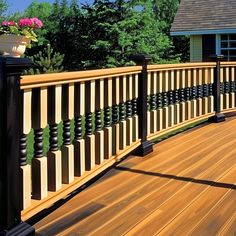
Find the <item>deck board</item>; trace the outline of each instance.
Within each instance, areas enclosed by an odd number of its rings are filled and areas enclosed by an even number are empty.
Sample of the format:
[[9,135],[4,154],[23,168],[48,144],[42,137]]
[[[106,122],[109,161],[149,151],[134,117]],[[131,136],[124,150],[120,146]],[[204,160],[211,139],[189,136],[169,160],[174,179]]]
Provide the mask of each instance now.
[[229,235],[236,232],[236,208],[234,203],[236,199],[235,191],[236,187],[236,164],[235,160],[236,154],[236,118],[230,118],[225,122],[217,124],[209,124],[200,126],[177,135],[155,145],[154,152],[143,158],[133,156],[124,161],[110,171],[98,181],[71,199],[52,213],[34,225],[38,235],[138,235],[217,235],[215,234]]

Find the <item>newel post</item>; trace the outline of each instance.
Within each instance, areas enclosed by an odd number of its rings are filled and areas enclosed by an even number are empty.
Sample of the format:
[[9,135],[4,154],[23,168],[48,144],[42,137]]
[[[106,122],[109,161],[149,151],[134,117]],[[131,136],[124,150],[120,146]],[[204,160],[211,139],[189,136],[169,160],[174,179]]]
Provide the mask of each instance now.
[[34,235],[34,229],[29,225],[21,221],[21,204],[19,175],[20,171],[19,155],[20,137],[20,120],[19,107],[21,106],[20,101],[20,76],[23,70],[29,68],[31,65],[31,61],[27,59],[17,58],[12,58],[0,57],[0,235],[16,235],[20,236],[29,235]]
[[137,153],[139,155],[144,156],[153,151],[153,143],[147,140],[147,110],[148,112],[147,103],[147,79],[148,75],[147,68],[148,63],[151,61],[151,57],[146,55],[135,55],[130,58],[138,65],[142,65],[142,72],[139,77],[139,94],[138,105],[139,125],[139,134],[141,138],[141,146],[138,148]]
[[215,112],[216,112],[214,116],[209,118],[209,121],[212,122],[218,123],[219,122],[225,121],[225,116],[222,112],[221,114],[221,105],[220,92],[221,74],[221,62],[224,57],[223,55],[212,55],[211,58],[212,60],[216,61],[216,66],[214,70],[214,79],[213,88],[214,104],[214,108]]

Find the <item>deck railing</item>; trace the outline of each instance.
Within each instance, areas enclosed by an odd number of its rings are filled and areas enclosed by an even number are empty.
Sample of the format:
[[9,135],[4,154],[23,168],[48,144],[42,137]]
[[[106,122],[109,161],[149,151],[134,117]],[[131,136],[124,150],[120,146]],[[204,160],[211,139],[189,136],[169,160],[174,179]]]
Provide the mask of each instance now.
[[[25,223],[20,223],[21,219],[26,220],[63,198],[93,178],[128,154],[135,150],[140,154],[144,155],[152,151],[152,139],[191,123],[208,118],[214,121],[224,121],[224,112],[236,111],[236,103],[235,62],[227,62],[196,63],[165,65],[147,65],[150,58],[143,56],[133,57],[137,62],[138,66],[120,68],[42,75],[26,76],[20,77],[21,70],[31,66],[27,59],[1,59],[1,115],[1,137],[0,142],[1,168],[0,175],[2,184],[0,190],[0,226],[1,230],[21,229],[22,235],[33,233],[33,229]],[[28,152],[30,144],[29,139],[33,137],[33,155]],[[8,215],[9,221],[4,220],[3,214]],[[43,147],[48,141],[49,147]]]

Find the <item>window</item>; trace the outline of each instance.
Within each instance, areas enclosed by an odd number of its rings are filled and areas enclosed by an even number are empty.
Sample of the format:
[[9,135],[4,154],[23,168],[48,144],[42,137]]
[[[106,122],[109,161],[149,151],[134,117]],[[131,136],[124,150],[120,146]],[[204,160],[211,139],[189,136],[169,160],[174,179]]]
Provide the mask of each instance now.
[[220,44],[221,54],[223,54],[224,55],[226,60],[229,61],[236,61],[236,34],[229,34],[227,35],[221,35],[221,39]]

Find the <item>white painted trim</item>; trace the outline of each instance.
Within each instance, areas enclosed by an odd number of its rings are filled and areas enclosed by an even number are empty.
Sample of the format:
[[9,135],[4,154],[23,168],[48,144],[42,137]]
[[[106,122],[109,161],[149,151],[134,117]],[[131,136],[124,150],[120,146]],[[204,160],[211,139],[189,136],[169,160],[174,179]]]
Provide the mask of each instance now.
[[216,55],[220,55],[221,53],[221,35],[220,34],[216,34],[215,40],[216,46]]
[[209,30],[205,29],[207,30],[191,31],[174,31],[170,32],[170,35],[173,36],[190,35],[197,35],[214,34],[229,34],[236,33],[236,29],[227,29]]

